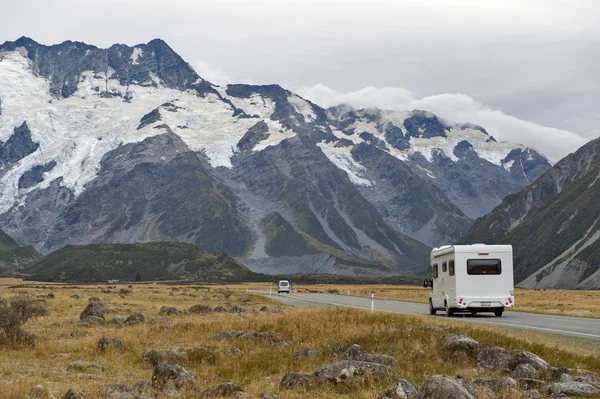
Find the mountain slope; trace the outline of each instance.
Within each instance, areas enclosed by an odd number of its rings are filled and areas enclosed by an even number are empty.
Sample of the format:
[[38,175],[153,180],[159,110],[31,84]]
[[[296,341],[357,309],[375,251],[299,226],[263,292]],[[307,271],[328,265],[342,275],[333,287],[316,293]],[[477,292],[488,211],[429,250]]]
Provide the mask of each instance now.
[[45,281],[66,282],[104,282],[108,280],[132,281],[137,278],[143,281],[189,279],[205,281],[219,281],[224,280],[228,282],[256,280],[260,277],[224,253],[210,254],[191,244],[168,242],[154,242],[141,244],[96,244],[80,246],[68,246],[43,257],[28,267],[25,271],[32,274],[29,279]]
[[599,187],[597,182],[600,175],[600,139],[597,138],[563,159],[531,185],[505,199],[501,205],[488,215],[476,221],[470,233],[461,240],[465,243],[470,242],[503,243],[512,244],[515,252],[515,281],[524,287],[596,288],[600,287],[600,211],[598,205]]
[[276,85],[241,85],[215,86],[198,76],[166,43],[156,40],[131,47],[117,44],[105,50],[74,41],[46,47],[26,38],[0,45],[0,159],[9,154],[0,166],[0,226],[17,239],[46,253],[69,244],[171,240],[195,243],[212,252],[226,250],[253,267],[262,261],[272,274],[282,266],[301,269],[316,259],[327,259],[320,271],[358,275],[368,273],[385,276],[426,266],[429,246],[457,239],[471,225],[472,219],[498,203],[504,194],[517,189],[549,167],[548,162],[532,150],[519,145],[495,142],[482,128],[469,124],[451,125],[424,111],[397,112],[374,110],[356,110],[343,106],[325,110]]
[[0,273],[8,272],[12,272],[25,266],[34,261],[41,256],[32,246],[19,246],[15,240],[3,231],[0,229]]

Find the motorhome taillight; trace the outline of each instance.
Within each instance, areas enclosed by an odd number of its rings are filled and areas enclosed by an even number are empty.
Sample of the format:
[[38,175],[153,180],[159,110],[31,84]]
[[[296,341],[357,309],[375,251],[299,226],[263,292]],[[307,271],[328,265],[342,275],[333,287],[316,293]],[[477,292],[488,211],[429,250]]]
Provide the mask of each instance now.
[[461,304],[463,302],[463,298],[460,298],[459,301]]
[[489,252],[478,252],[478,255],[489,255]]
[[508,298],[509,302],[512,303],[512,301],[513,303],[512,298]]

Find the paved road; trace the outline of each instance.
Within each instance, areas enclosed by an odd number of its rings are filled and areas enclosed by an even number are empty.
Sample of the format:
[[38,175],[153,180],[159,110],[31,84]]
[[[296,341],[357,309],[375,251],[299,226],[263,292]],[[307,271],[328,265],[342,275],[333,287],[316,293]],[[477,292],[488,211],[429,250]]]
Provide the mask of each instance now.
[[[492,314],[464,315],[452,318],[453,320],[479,323],[486,323],[550,333],[600,340],[600,319],[594,319],[537,314],[508,311],[501,317],[496,317]],[[275,294],[271,296],[284,303],[291,305],[313,307],[333,306],[370,309],[372,299],[349,296],[321,294],[293,294]],[[434,316],[428,315],[428,305],[416,303],[390,300],[379,300],[375,299],[375,310],[426,315],[429,317],[444,317],[440,315]]]

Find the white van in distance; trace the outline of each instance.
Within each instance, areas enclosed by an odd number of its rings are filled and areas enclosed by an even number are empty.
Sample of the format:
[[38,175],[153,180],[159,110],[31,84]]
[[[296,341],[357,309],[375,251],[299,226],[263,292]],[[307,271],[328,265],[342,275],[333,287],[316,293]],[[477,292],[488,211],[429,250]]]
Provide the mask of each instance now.
[[278,282],[278,294],[284,292],[290,293],[291,288],[291,284],[286,280],[282,280]]
[[511,245],[496,245],[474,244],[472,245],[448,245],[432,249],[430,257],[433,279],[424,281],[423,286],[432,288],[429,297],[429,314],[434,314],[439,310],[445,311],[445,315],[449,317],[458,312],[469,312],[473,314],[480,312],[493,312],[497,316],[502,316],[505,308],[514,307],[513,257]]

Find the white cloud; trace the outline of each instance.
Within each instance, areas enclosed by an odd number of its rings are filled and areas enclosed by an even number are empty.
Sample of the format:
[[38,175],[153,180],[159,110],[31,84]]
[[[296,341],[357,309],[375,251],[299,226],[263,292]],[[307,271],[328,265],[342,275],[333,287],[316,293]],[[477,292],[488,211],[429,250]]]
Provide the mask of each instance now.
[[482,126],[499,141],[506,141],[523,144],[536,150],[555,162],[584,145],[588,140],[573,132],[540,125],[508,115],[501,111],[487,106],[464,94],[441,94],[419,98],[407,89],[390,87],[378,88],[371,86],[352,92],[342,93],[322,84],[318,84],[312,87],[305,87],[298,90],[300,95],[324,107],[345,103],[357,108],[363,108],[374,107],[391,110],[403,110],[422,109],[432,112],[448,122],[453,123],[471,122]]
[[192,66],[198,75],[212,83],[219,85],[225,85],[233,83],[233,79],[222,69],[213,65],[212,65],[205,61],[200,60],[196,60]]

